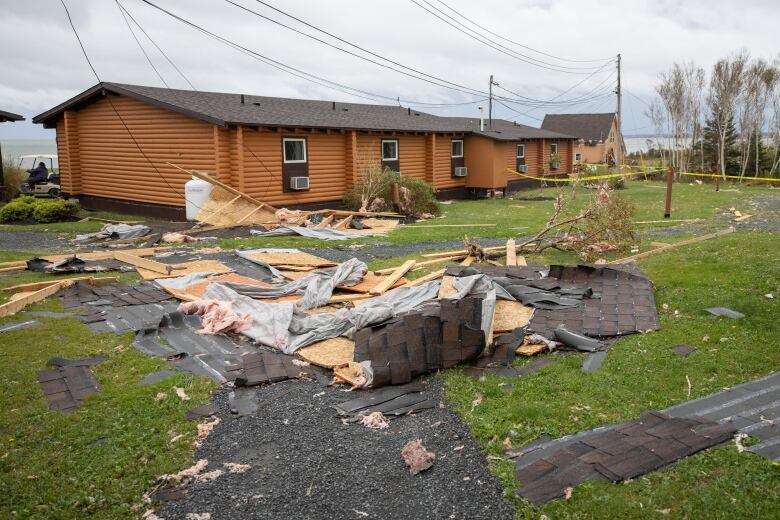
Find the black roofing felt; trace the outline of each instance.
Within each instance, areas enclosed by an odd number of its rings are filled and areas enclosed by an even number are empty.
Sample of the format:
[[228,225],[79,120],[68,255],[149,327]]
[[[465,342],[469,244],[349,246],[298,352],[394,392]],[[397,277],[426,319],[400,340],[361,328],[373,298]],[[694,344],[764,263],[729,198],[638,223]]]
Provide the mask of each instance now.
[[552,138],[567,138],[559,134],[501,120],[493,120],[493,130],[479,131],[479,119],[455,117],[442,117],[399,106],[337,102],[183,90],[104,82],[33,118],[33,122],[51,126],[64,110],[77,108],[93,101],[107,92],[124,95],[213,124],[222,126],[237,125],[396,131],[463,133],[478,133],[495,139]]
[[601,141],[606,142],[615,117],[614,113],[587,113],[585,114],[547,114],[542,123],[542,128],[554,132],[558,132],[574,136],[587,141],[597,142]]
[[1,110],[0,111],[0,122],[10,122],[23,121],[26,119],[21,115]]

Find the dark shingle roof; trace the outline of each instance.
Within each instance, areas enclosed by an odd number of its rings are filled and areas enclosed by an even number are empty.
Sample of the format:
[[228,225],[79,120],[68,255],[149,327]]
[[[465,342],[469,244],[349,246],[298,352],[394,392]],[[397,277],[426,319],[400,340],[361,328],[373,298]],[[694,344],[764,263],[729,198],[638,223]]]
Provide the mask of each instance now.
[[0,122],[7,122],[24,121],[25,119],[23,116],[13,113],[1,110],[0,111]]
[[583,140],[596,143],[607,140],[613,122],[615,117],[615,113],[595,113],[591,114],[547,114],[544,119],[542,124],[542,128],[556,132],[559,132],[574,136]]
[[528,138],[571,138],[557,133],[495,119],[493,129],[479,132],[479,119],[456,117],[442,117],[399,106],[336,102],[171,89],[104,82],[33,118],[33,122],[52,127],[64,110],[77,108],[91,102],[105,91],[125,95],[220,126],[245,125],[280,127],[321,128],[392,131],[475,133],[499,140],[512,140]]

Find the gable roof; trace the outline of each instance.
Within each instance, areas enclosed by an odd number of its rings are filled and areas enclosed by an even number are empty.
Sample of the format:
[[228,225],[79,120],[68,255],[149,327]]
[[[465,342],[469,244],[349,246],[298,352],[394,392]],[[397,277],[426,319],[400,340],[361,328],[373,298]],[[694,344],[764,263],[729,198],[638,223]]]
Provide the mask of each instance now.
[[598,143],[599,142],[606,142],[614,120],[617,114],[613,113],[569,114],[547,114],[544,119],[542,124],[542,128],[575,136],[588,142]]
[[13,113],[1,110],[0,111],[0,122],[9,122],[24,121],[25,119],[23,116]]
[[485,130],[480,130],[480,120],[476,118],[452,117],[448,119],[458,120],[465,130],[470,133],[487,137],[497,140],[508,141],[512,141],[524,139],[558,139],[562,140],[573,139],[577,139],[574,136],[521,124],[507,120],[493,118],[491,127],[487,120],[484,121]]
[[124,95],[212,124],[225,127],[232,125],[389,131],[416,131],[420,132],[475,133],[500,140],[548,137],[568,138],[551,132],[496,119],[492,131],[479,132],[479,120],[459,117],[442,117],[399,106],[298,99],[173,89],[102,82],[63,103],[33,118],[33,122],[49,127],[53,127],[64,111],[82,107],[109,93]]

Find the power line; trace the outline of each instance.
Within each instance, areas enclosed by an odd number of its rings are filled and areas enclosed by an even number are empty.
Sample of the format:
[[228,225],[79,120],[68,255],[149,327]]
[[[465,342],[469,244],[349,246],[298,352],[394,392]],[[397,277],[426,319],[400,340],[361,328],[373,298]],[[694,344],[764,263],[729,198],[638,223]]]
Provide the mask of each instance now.
[[[177,191],[162,174],[151,160],[144,152],[137,141],[111,99],[109,95],[104,98],[107,99],[113,110],[124,127],[136,147],[144,158],[152,167],[164,182],[174,193],[178,193]],[[74,24],[67,6],[64,0],[60,0],[65,10],[71,28],[78,42],[84,56],[98,83],[102,83],[100,78],[86,51],[85,47]],[[184,193],[185,201],[190,202],[186,198],[186,193]]]
[[472,20],[447,4],[443,0],[438,0],[439,3],[460,17],[466,20],[473,25],[486,32],[503,40],[523,48],[537,53],[542,55],[562,61],[580,63],[593,63],[613,60],[613,57],[598,59],[590,59],[586,60],[576,59],[568,59],[559,57],[539,50],[515,41],[496,33]]
[[189,85],[193,90],[197,90],[193,84],[182,72],[173,62],[168,56],[157,44],[138,22],[135,19],[129,11],[117,0],[116,1],[119,6],[124,12],[142,32],[146,37],[167,61],[177,72]]
[[[571,91],[573,87],[557,95],[556,97],[546,101],[540,101],[533,103],[538,107],[561,106],[581,103],[597,95],[596,92],[602,89],[603,85],[609,81],[614,80],[614,74],[613,74],[603,80],[595,87],[586,93],[576,98],[566,99],[568,100],[555,101],[557,97],[559,97],[566,92]],[[516,96],[518,95],[517,93],[507,89],[502,86],[497,84],[498,88]],[[581,81],[578,85],[582,83]]]
[[528,64],[556,72],[572,74],[585,74],[597,67],[592,67],[582,68],[563,66],[548,63],[519,53],[488,38],[483,36],[432,5],[426,0],[422,0],[428,7],[419,3],[417,0],[411,0],[411,2],[458,31],[475,40],[501,53]]
[[152,61],[150,57],[137,37],[127,17],[118,0],[114,0],[133,38],[136,42],[139,48],[145,57],[147,61],[164,85],[168,88],[170,88],[169,86]]

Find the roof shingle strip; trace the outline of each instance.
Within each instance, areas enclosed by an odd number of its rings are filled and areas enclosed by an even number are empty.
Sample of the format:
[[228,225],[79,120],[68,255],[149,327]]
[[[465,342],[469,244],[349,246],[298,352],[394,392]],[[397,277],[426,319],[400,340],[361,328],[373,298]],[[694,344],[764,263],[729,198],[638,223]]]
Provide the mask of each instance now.
[[588,113],[584,114],[546,114],[542,124],[542,129],[574,136],[580,139],[596,143],[601,142],[606,142],[609,136],[615,116],[614,113]]

